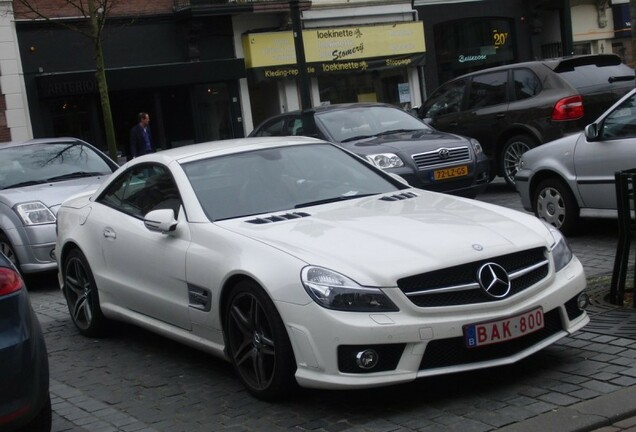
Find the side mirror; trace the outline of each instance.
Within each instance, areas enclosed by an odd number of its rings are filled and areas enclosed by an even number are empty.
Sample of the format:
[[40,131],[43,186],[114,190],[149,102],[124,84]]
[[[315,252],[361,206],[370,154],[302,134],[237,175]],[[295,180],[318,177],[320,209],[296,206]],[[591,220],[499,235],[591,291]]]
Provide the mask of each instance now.
[[158,210],[154,210],[146,214],[144,218],[144,224],[147,229],[154,232],[160,232],[163,234],[172,232],[176,229],[178,222],[175,218],[173,209],[160,209]]
[[599,126],[596,122],[591,124],[587,125],[584,130],[585,137],[590,141],[594,141],[599,139]]

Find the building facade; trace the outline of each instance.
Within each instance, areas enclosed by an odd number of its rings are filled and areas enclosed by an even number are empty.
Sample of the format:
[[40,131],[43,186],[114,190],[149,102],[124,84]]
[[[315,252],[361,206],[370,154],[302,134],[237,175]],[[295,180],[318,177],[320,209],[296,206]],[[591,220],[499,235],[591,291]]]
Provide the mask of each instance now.
[[[430,92],[446,80],[477,69],[528,60],[572,54],[615,52],[632,66],[629,0],[296,0],[287,1],[195,0],[111,1],[103,42],[112,111],[119,150],[126,154],[129,131],[141,110],[151,114],[153,135],[162,149],[204,141],[246,136],[259,122],[273,114],[303,108],[303,95],[308,95],[310,106],[359,101],[385,102],[406,108],[420,105]],[[35,137],[76,135],[105,149],[104,129],[94,72],[93,48],[90,39],[50,21],[36,19],[19,1],[0,1],[0,6],[10,12],[12,2],[16,13],[0,15],[0,142]],[[51,19],[86,26],[86,18],[67,0],[28,0]],[[302,52],[298,51],[298,33],[293,25],[302,27]],[[294,4],[298,9],[298,22],[294,23]]]

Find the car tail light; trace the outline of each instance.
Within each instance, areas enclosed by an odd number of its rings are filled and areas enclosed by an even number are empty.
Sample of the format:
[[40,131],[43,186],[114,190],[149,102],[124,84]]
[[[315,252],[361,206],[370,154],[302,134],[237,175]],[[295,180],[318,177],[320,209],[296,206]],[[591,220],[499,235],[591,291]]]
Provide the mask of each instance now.
[[584,114],[583,101],[581,96],[578,95],[569,97],[558,100],[554,107],[552,114],[552,120],[555,121],[576,120],[582,118]]
[[19,291],[23,286],[23,282],[21,276],[15,271],[9,268],[0,268],[0,297]]

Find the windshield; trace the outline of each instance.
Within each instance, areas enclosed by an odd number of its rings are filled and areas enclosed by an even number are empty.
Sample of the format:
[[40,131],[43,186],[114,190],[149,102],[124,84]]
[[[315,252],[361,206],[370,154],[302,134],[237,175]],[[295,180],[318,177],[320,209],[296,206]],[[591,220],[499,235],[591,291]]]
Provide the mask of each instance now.
[[113,171],[104,159],[90,147],[78,142],[67,142],[65,143],[42,143],[8,147],[4,148],[0,147],[0,189],[24,186],[52,182],[62,181],[75,178],[109,174]]
[[328,202],[359,198],[363,196],[396,191],[405,187],[360,159],[332,145],[326,144],[317,144],[266,149],[201,160],[184,164],[183,168],[204,210],[211,221],[285,210],[291,210]]
[[401,109],[384,106],[365,106],[327,111],[316,114],[317,119],[335,140],[340,143],[393,132],[410,131],[431,131],[430,127]]

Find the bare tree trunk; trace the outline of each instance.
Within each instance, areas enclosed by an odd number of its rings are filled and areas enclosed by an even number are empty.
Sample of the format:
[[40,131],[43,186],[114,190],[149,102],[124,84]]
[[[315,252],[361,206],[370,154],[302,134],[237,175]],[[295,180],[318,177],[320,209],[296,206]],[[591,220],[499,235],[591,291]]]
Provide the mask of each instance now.
[[99,10],[95,10],[94,0],[88,0],[88,7],[93,38],[95,60],[96,66],[96,71],[95,76],[98,87],[108,151],[109,156],[112,160],[117,161],[117,146],[110,103],[108,88],[105,71],[105,67],[98,17]]

